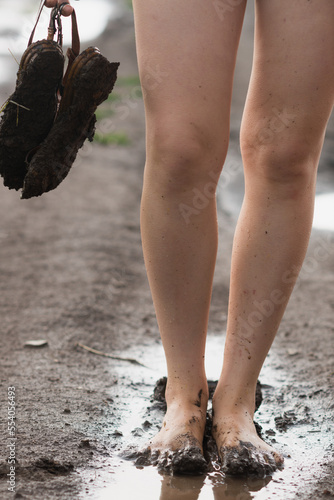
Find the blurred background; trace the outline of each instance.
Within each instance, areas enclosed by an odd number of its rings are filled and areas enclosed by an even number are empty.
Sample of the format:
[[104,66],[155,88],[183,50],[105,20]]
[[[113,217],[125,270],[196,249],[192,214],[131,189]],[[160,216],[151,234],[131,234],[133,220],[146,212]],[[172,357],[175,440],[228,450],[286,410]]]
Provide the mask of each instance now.
[[[231,143],[218,193],[219,206],[222,210],[235,216],[239,213],[243,195],[243,181],[242,166],[238,143],[239,129],[252,63],[254,19],[254,1],[248,2],[244,26],[241,39],[235,75],[231,120]],[[21,54],[25,50],[36,16],[39,4],[38,0],[0,0],[0,103],[4,102],[14,87],[17,69]],[[127,24],[132,22],[131,5],[131,0],[94,0],[94,12],[92,17],[92,2],[88,0],[73,0],[72,4],[75,6],[79,24],[81,41],[85,44],[104,37],[110,28],[114,29],[118,25],[124,23],[124,17],[127,17]],[[317,190],[317,199],[314,223],[319,229],[325,229],[334,230],[334,222],[330,214],[334,212],[334,196],[332,192],[334,188],[334,120],[332,115],[327,131],[326,138],[320,163]],[[45,37],[49,20],[49,12],[44,8],[35,36],[35,40]],[[70,35],[69,20],[63,22],[64,42],[65,47],[70,44]],[[120,74],[127,73],[127,61],[122,60]],[[126,142],[125,134],[121,132],[118,137],[120,144]],[[130,58],[133,66],[135,58],[135,47],[133,42],[132,47],[133,53]],[[108,57],[108,43],[103,49]],[[107,141],[97,135],[97,140]],[[144,129],[141,136],[144,140]]]

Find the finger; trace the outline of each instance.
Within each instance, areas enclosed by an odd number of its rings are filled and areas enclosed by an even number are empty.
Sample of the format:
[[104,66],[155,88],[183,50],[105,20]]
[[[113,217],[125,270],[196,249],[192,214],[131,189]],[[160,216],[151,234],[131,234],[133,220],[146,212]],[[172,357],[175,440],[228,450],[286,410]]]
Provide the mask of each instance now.
[[51,8],[55,7],[56,5],[60,5],[66,3],[68,3],[68,5],[65,5],[62,9],[61,13],[63,16],[67,16],[71,15],[73,11],[73,7],[67,2],[65,2],[62,0],[45,0],[45,6]]
[[64,3],[68,3],[68,5],[63,6],[61,10],[61,14],[66,17],[67,16],[71,15],[73,11],[73,7],[67,2],[61,1],[63,0],[58,0],[58,5],[63,5]]

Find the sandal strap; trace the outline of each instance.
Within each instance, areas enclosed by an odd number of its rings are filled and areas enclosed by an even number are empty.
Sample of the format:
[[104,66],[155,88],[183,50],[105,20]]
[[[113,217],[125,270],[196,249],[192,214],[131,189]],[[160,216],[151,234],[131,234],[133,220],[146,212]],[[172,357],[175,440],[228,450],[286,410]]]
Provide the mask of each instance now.
[[32,31],[28,42],[28,47],[32,43],[36,28],[40,18],[43,8],[45,4],[45,0],[41,0],[41,1],[38,14],[37,19]]
[[62,84],[65,86],[69,73],[74,61],[76,58],[80,53],[80,40],[78,30],[78,28],[76,16],[74,8],[71,16],[72,18],[72,47],[67,49],[68,64],[63,80]]
[[[72,50],[75,57],[79,55],[80,51],[80,41],[76,16],[74,8],[71,15],[72,29],[72,45],[71,50]],[[63,2],[58,8],[58,9],[61,15],[62,10],[65,6],[70,4],[67,2]]]
[[[67,52],[71,51],[70,61],[73,61],[79,55],[80,51],[80,41],[76,16],[74,8],[71,16],[72,26],[72,46]],[[69,3],[65,2],[60,5],[61,6],[53,8],[50,17],[50,24],[48,30],[48,39],[52,41],[55,33],[54,25],[57,11],[60,14],[63,7]],[[39,10],[35,24],[32,31],[28,43],[29,47],[32,43],[36,28],[40,19],[41,14],[43,9],[45,5],[45,0],[41,0]],[[58,42],[61,47],[62,45],[61,18],[59,14],[58,23]]]
[[72,50],[76,58],[80,53],[80,39],[78,31],[78,26],[75,11],[73,7],[73,11],[71,16],[72,18]]

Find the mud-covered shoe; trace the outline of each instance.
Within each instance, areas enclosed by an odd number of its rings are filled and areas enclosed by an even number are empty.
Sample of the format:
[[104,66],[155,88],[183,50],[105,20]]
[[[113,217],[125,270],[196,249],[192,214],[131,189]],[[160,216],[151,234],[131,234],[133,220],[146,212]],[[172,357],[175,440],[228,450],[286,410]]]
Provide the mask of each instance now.
[[42,40],[29,45],[21,59],[17,76],[16,89],[6,102],[0,124],[0,174],[3,178],[4,185],[11,189],[21,189],[27,170],[27,158],[30,152],[36,148],[47,136],[54,122],[58,104],[57,92],[63,76],[64,56],[61,48],[58,43],[52,40]]
[[54,124],[50,132],[30,162],[25,180],[21,197],[25,199],[40,195],[56,188],[67,175],[76,157],[86,138],[92,140],[94,135],[96,118],[94,113],[98,105],[106,99],[112,90],[117,77],[118,62],[111,63],[94,47],[90,47],[77,56],[74,60],[64,79],[64,89],[58,113]]

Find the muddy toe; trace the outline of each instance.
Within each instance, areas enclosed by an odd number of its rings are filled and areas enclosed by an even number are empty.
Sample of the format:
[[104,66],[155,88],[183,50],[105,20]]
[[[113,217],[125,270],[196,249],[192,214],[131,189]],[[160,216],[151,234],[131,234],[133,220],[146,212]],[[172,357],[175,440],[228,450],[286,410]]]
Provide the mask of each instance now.
[[188,447],[175,451],[165,451],[156,455],[156,460],[154,460],[152,455],[151,461],[152,465],[156,465],[160,473],[187,475],[201,475],[207,470],[207,464],[200,449],[196,447]]
[[134,463],[136,467],[137,466],[143,466],[143,467],[151,465],[151,459],[149,455],[147,454],[143,454],[139,456],[138,456]]
[[174,453],[171,458],[171,467],[173,472],[177,474],[186,474],[199,475],[204,473],[207,468],[207,464],[205,459],[199,447],[190,446],[185,448]]
[[274,458],[268,453],[261,451],[249,442],[244,442],[240,441],[240,446],[234,448],[226,447],[222,447],[220,450],[220,454],[223,470],[226,474],[243,476],[248,475],[254,475],[259,477],[263,477],[274,472],[278,467],[278,466]]
[[159,460],[160,452],[159,450],[153,450],[155,451],[151,452],[151,463],[154,467],[155,466],[157,465]]

